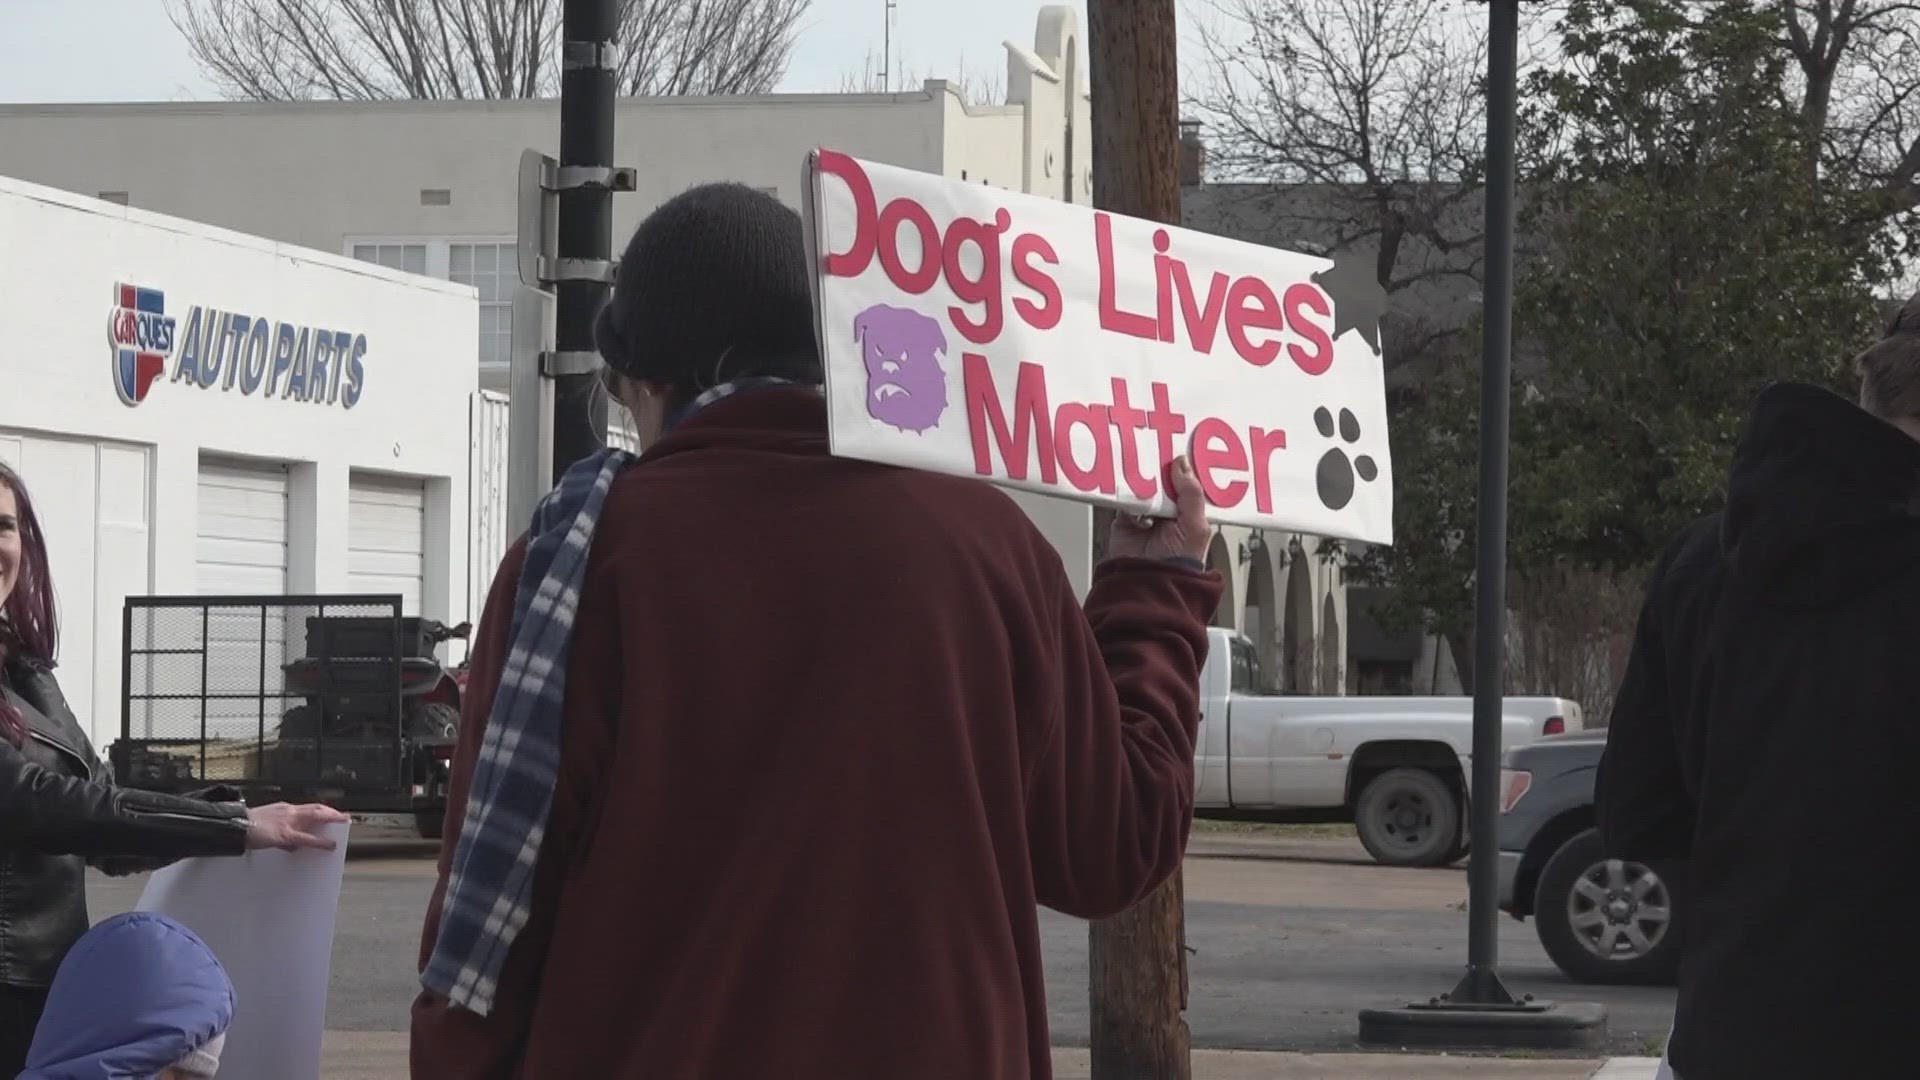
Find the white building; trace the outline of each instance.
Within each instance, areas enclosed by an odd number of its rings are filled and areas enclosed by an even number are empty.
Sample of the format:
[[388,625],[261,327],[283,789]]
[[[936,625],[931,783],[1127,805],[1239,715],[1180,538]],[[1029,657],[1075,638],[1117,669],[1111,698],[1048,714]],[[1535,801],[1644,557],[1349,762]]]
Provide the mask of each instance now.
[[[0,106],[0,174],[478,287],[482,297],[480,352],[483,386],[504,391],[508,351],[507,300],[500,285],[513,276],[519,154],[529,148],[557,155],[560,108],[556,100]],[[615,163],[638,167],[639,191],[614,199],[616,249],[653,207],[692,185],[726,178],[772,191],[797,209],[804,156],[820,145],[928,173],[1084,202],[1090,195],[1090,127],[1086,94],[1064,92],[1080,84],[1078,32],[1071,7],[1043,12],[1035,51],[1009,46],[1009,104],[967,105],[954,85],[934,80],[915,91],[890,94],[790,94],[621,100],[617,106]]]
[[[233,103],[0,106],[0,174],[471,285],[479,297],[476,353],[481,387],[504,391],[509,360],[519,157],[524,148],[557,153],[559,103],[542,101]],[[697,183],[731,179],[767,189],[797,208],[804,155],[820,146],[919,171],[1083,203],[1091,200],[1091,128],[1080,26],[1071,6],[1042,8],[1031,47],[1007,44],[1007,103],[968,104],[954,85],[936,79],[914,91],[889,94],[779,94],[741,97],[626,99],[617,104],[615,164],[638,167],[639,191],[615,197],[615,248],[658,203]],[[1252,629],[1271,663],[1285,654],[1308,659],[1336,687],[1344,648],[1345,596],[1336,565],[1316,557],[1317,540],[1301,538],[1307,558],[1288,560],[1295,538],[1275,537],[1243,561],[1234,554],[1250,537],[1232,528],[1220,543],[1215,562],[1235,578],[1234,603],[1223,607],[1220,622]],[[1020,500],[1061,552],[1083,590],[1090,571],[1090,514],[1080,505],[1020,495]],[[1249,621],[1241,609],[1250,599],[1258,610]],[[1282,623],[1298,632],[1283,643]]]
[[47,538],[61,625],[60,681],[76,712],[102,747],[120,734],[122,607],[126,597],[151,594],[399,593],[409,614],[465,619],[474,589],[468,557],[470,436],[464,417],[478,404],[473,289],[0,178],[0,325],[7,327],[7,347],[0,351],[0,457],[24,476]]

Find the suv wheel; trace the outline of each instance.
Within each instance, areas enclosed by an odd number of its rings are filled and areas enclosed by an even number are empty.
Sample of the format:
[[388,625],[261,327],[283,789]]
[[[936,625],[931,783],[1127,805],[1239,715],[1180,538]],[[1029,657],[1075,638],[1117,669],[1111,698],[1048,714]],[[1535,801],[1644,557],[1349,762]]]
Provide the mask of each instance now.
[[1452,787],[1440,776],[1426,769],[1406,767],[1391,769],[1370,780],[1360,794],[1355,811],[1356,830],[1364,846],[1377,861],[1386,865],[1424,867],[1442,865],[1457,859],[1461,836],[1461,805]]
[[1606,858],[1598,831],[1589,829],[1567,840],[1551,858],[1542,872],[1535,895],[1534,914],[1539,940],[1558,967],[1570,977],[1583,983],[1672,983],[1677,976],[1681,949],[1673,890],[1667,879],[1643,863]]

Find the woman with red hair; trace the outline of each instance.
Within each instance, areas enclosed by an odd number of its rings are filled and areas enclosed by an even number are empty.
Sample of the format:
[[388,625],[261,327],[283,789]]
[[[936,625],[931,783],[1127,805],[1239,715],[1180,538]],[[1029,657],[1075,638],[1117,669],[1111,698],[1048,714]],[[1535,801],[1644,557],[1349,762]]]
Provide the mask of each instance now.
[[109,873],[143,872],[191,856],[238,855],[255,848],[331,848],[316,830],[347,817],[329,807],[277,805],[249,810],[243,803],[210,801],[118,788],[62,696],[52,671],[59,641],[46,542],[23,481],[13,469],[0,462],[0,1078],[20,1072],[55,973],[69,948],[89,928],[84,875],[89,863]]

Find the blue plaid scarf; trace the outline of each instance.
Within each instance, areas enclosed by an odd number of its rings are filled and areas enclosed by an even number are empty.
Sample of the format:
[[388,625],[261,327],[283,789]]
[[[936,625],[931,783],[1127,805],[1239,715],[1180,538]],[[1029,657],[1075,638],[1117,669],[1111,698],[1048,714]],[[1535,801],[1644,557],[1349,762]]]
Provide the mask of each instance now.
[[[482,1016],[489,1014],[506,954],[528,919],[531,887],[558,773],[565,680],[576,612],[592,540],[607,495],[616,477],[638,459],[622,450],[606,449],[572,465],[535,509],[513,611],[509,649],[482,742],[445,893],[436,945],[422,976],[423,986]],[[670,427],[710,404],[743,390],[788,384],[788,380],[756,377],[723,384],[701,394],[671,418]]]

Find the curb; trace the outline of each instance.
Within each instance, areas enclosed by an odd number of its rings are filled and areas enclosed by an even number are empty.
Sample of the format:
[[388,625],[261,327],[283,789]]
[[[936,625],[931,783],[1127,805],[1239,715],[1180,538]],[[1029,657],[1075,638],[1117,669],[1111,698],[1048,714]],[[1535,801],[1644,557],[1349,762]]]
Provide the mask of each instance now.
[[1189,839],[1185,854],[1190,857],[1363,866],[1379,865],[1356,843],[1336,840],[1292,840],[1197,834]]
[[1657,1076],[1660,1059],[1649,1057],[1618,1057],[1610,1059],[1594,1074],[1591,1080],[1653,1080]]
[[415,837],[386,837],[374,836],[360,839],[349,838],[345,855],[346,861],[354,861],[378,859],[410,859],[437,858],[441,850],[440,841],[426,840]]

